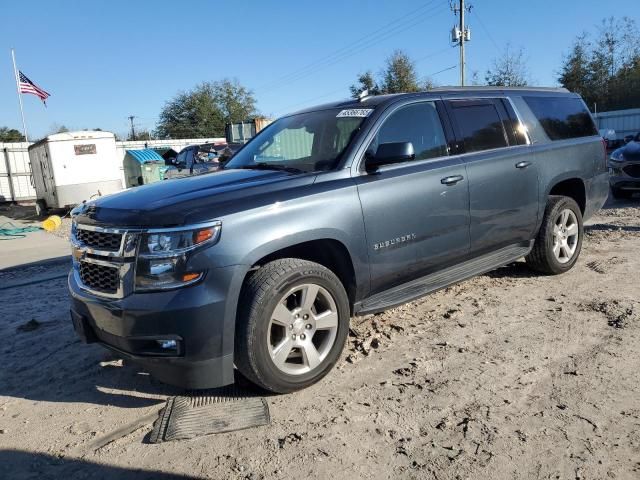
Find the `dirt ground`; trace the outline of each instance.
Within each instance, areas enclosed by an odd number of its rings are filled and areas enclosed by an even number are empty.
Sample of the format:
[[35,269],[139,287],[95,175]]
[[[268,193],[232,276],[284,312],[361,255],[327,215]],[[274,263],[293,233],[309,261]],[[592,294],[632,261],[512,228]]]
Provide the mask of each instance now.
[[[581,257],[573,271],[558,277],[536,276],[520,262],[452,287],[380,315],[353,319],[349,346],[337,368],[320,384],[296,394],[267,397],[273,422],[267,427],[154,445],[147,442],[154,418],[168,395],[178,393],[129,364],[112,357],[97,345],[81,345],[71,329],[65,278],[4,290],[3,284],[62,272],[67,267],[36,267],[0,277],[0,336],[5,339],[0,347],[0,478],[173,478],[254,479],[269,478],[572,479],[640,479],[640,199],[625,202],[611,202],[589,223]],[[115,441],[102,446],[112,433]]]

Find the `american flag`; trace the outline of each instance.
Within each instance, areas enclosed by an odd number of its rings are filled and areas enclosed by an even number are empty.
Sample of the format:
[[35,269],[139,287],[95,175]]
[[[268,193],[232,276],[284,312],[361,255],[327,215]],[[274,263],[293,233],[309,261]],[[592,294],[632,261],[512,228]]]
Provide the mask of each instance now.
[[35,84],[25,75],[19,70],[19,89],[21,93],[27,93],[35,95],[41,99],[46,106],[46,100],[50,95],[50,94]]

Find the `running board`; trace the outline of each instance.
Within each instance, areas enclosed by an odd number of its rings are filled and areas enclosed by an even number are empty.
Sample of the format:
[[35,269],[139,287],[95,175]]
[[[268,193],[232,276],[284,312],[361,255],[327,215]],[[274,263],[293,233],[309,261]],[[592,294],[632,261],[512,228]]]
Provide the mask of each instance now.
[[528,254],[532,248],[533,242],[529,244],[518,244],[509,246],[425,276],[376,294],[360,302],[354,306],[354,314],[361,315],[377,313],[397,306],[419,298],[427,294],[461,281],[492,270],[513,262]]

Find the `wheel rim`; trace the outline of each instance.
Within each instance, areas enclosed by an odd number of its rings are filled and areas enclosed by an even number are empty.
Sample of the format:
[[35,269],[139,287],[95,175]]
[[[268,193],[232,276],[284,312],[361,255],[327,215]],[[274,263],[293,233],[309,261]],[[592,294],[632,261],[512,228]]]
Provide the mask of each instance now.
[[553,254],[558,262],[564,264],[568,262],[572,259],[576,252],[579,238],[579,229],[577,217],[573,211],[569,209],[565,209],[560,212],[556,218],[553,229]]
[[327,290],[316,284],[304,284],[293,288],[281,297],[272,313],[267,332],[267,343],[271,359],[276,367],[282,372],[292,375],[299,375],[311,372],[319,367],[330,352],[335,342],[338,328],[338,313],[335,300]]

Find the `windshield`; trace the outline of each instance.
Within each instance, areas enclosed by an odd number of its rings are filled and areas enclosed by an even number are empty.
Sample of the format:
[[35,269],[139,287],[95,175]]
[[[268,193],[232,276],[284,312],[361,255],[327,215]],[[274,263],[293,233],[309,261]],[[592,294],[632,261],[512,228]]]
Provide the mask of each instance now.
[[262,131],[229,161],[224,169],[249,168],[277,169],[302,172],[325,171],[335,169],[343,152],[367,116],[371,113],[371,109],[352,110],[330,109],[299,114],[281,118]]

